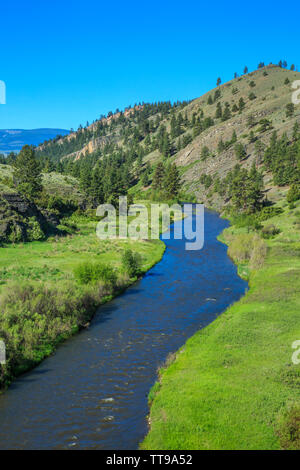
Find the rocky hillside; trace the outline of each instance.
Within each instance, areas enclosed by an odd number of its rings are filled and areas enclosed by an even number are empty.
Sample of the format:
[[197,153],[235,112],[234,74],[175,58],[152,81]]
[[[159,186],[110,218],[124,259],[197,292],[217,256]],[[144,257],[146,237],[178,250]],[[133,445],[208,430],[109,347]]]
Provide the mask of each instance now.
[[[291,105],[292,83],[300,78],[300,73],[277,66],[269,65],[220,85],[203,96],[188,103],[157,103],[153,105],[144,104],[107,116],[57,141],[51,141],[39,148],[37,153],[42,158],[49,158],[55,162],[60,162],[67,172],[75,172],[74,176],[79,176],[81,170],[67,167],[76,161],[81,168],[84,164],[84,160],[89,159],[94,167],[97,162],[116,154],[122,154],[125,161],[130,154],[129,163],[132,180],[129,185],[136,184],[136,176],[141,176],[146,167],[153,169],[159,160],[173,162],[179,167],[184,190],[206,204],[219,208],[224,204],[224,197],[212,190],[213,185],[222,180],[239,163],[241,167],[250,168],[254,161],[258,169],[262,168],[262,156],[275,130],[279,138],[286,133],[290,138],[296,123],[300,118],[300,107]],[[271,172],[264,171],[265,190],[271,200],[275,195]]]

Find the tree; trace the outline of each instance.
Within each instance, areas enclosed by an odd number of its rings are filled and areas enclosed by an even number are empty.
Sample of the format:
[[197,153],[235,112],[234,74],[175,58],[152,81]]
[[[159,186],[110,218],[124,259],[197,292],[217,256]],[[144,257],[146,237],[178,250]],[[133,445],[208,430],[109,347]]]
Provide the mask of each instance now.
[[122,266],[124,270],[131,278],[139,275],[141,267],[141,257],[139,253],[135,252],[134,252],[130,249],[126,249],[122,256]]
[[244,69],[244,74],[246,75],[248,72],[248,68],[246,65]]
[[153,180],[152,186],[154,190],[159,190],[163,189],[163,183],[165,175],[165,170],[164,166],[162,162],[159,162],[156,167],[154,175]]
[[252,114],[248,116],[247,119],[247,124],[249,128],[250,126],[250,128],[255,126],[255,120],[253,115]]
[[295,184],[292,184],[287,194],[287,202],[290,203],[297,201],[299,198],[300,200],[300,187],[298,182],[298,184],[294,183]]
[[256,137],[253,130],[251,130],[249,136],[249,143],[254,143],[256,141]]
[[222,118],[222,107],[220,102],[217,103],[217,104],[215,116],[216,119],[221,118]]
[[243,98],[241,97],[239,100],[239,110],[242,111],[245,107],[245,103]]
[[237,143],[235,146],[235,153],[238,160],[241,160],[245,158],[247,154],[244,146],[242,143]]
[[291,71],[295,71],[295,66],[293,63],[290,68]]
[[263,142],[260,140],[256,140],[255,145],[254,151],[256,156],[256,162],[258,166],[262,161],[263,155],[265,150],[265,146]]
[[221,83],[221,79],[220,76],[217,80],[217,85],[218,87]]
[[178,194],[180,190],[181,183],[180,182],[180,177],[179,172],[177,167],[173,162],[173,164],[167,167],[164,182],[165,190],[168,197],[173,198],[177,198]]
[[291,117],[293,116],[295,111],[295,107],[294,103],[288,103],[286,106],[286,117]]
[[231,115],[230,106],[228,102],[225,103],[225,107],[222,117],[222,121],[225,121],[231,118]]
[[163,156],[167,158],[167,157],[171,156],[171,150],[172,150],[170,141],[168,133],[166,132],[164,135],[163,139],[162,148],[162,152]]
[[40,167],[39,163],[36,159],[34,150],[32,146],[25,145],[20,152],[17,157],[14,166],[13,175],[13,179],[17,187],[17,190],[29,199],[33,200],[39,196],[42,190],[42,176]]
[[209,101],[207,101],[209,105],[213,104],[213,100],[211,95],[209,95],[208,100]]
[[296,121],[293,128],[293,138],[294,140],[298,140],[299,136],[299,125],[297,121]]
[[210,153],[209,148],[206,146],[204,146],[201,151],[201,159],[204,161],[209,157]]

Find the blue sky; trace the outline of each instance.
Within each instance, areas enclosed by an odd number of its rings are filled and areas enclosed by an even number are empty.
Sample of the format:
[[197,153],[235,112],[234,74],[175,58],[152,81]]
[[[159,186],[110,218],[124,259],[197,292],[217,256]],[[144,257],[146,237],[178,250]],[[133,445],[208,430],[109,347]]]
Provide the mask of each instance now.
[[108,112],[141,101],[149,102],[165,100],[192,99],[214,87],[218,76],[224,81],[231,79],[235,71],[241,73],[246,64],[251,70],[256,68],[259,61],[274,62],[284,59],[300,67],[299,39],[300,3],[293,0],[287,3],[263,1],[240,2],[230,1],[224,2],[176,1],[117,1],[113,2],[89,1],[21,1],[1,4],[1,54],[0,79],[5,81],[7,88],[7,105],[0,105],[0,128],[36,128],[40,127],[75,128]]

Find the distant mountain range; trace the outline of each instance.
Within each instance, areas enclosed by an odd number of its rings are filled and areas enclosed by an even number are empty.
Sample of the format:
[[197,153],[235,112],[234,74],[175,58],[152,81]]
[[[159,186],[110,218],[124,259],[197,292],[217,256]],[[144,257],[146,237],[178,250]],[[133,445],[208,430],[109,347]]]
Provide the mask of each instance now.
[[63,129],[42,128],[40,129],[27,130],[19,129],[8,129],[0,130],[0,153],[19,152],[24,145],[38,145],[42,143],[46,140],[52,139],[59,135],[66,136],[70,131]]

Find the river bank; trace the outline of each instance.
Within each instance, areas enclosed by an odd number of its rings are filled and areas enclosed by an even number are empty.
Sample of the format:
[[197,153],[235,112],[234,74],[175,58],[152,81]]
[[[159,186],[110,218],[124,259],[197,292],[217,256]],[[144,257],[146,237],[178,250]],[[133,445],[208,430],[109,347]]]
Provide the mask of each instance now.
[[[139,254],[142,260],[140,275],[145,273],[162,258],[166,245],[160,240],[139,241],[123,240],[99,240],[95,235],[96,222],[86,217],[81,217],[76,220],[78,232],[62,237],[51,237],[44,241],[6,245],[0,248],[1,255],[0,264],[0,303],[2,314],[0,321],[0,338],[6,342],[7,356],[6,364],[1,366],[0,377],[0,389],[5,389],[15,377],[31,369],[55,351],[60,343],[87,326],[99,307],[121,293],[137,280],[136,276],[131,277],[122,272],[121,261],[122,255],[127,248]],[[110,265],[119,273],[115,285],[105,285],[98,283],[82,285],[74,278],[74,270],[79,264],[91,261]]]
[[165,361],[169,354],[177,350],[197,331],[210,323],[233,302],[244,296],[246,284],[237,274],[236,267],[227,255],[226,246],[217,240],[217,236],[228,226],[228,221],[220,218],[216,212],[205,211],[205,245],[202,250],[192,251],[185,250],[186,239],[164,239],[166,249],[162,260],[123,293],[101,307],[86,329],[64,342],[53,355],[47,358],[33,370],[21,376],[14,381],[8,391],[0,396],[0,449],[65,449],[69,448],[119,450],[137,449],[147,430],[146,416],[148,412],[147,395],[157,375],[157,370]]
[[300,299],[300,262],[299,207],[291,210],[285,205],[283,213],[268,220],[264,225],[274,224],[280,232],[272,239],[264,240],[267,247],[266,257],[262,265],[260,254],[256,254],[258,265],[250,262],[248,229],[232,226],[224,230],[221,240],[228,244],[231,256],[238,265],[239,274],[248,279],[250,289],[242,299],[233,305],[208,326],[196,333],[174,356],[170,364],[160,370],[159,379],[150,392],[150,430],[140,448],[149,450],[234,449],[300,449],[299,423],[300,417],[299,386],[300,375],[299,366],[292,363],[292,344],[300,338],[300,319],[299,315]]

